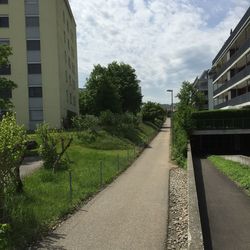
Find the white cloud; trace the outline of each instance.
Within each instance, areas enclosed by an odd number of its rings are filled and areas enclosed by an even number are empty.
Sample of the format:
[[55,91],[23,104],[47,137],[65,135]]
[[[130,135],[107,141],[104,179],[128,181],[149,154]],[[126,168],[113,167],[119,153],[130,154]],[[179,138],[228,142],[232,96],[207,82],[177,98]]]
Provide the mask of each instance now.
[[[199,0],[197,5],[197,0],[100,0],[92,1],[70,0],[77,24],[78,34],[78,52],[79,64],[80,86],[85,85],[85,79],[93,69],[93,65],[98,63],[105,65],[115,60],[131,64],[136,70],[141,83],[144,99],[162,102],[169,102],[165,89],[172,88],[177,92],[183,80],[192,80],[204,70],[211,66],[211,62],[229,34],[230,30],[237,24],[249,5],[248,0],[232,0],[219,4],[214,0]],[[214,10],[207,7],[213,7],[219,13],[227,3],[227,12],[222,19],[211,25],[211,19]]]

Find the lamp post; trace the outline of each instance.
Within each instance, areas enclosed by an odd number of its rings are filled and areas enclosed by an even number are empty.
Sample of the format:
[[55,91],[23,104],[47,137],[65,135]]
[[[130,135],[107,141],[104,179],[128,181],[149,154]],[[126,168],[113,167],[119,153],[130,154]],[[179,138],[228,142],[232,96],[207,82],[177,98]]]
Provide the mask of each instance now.
[[166,91],[171,93],[171,122],[170,126],[171,130],[170,129],[171,143],[171,159],[172,157],[172,149],[174,141],[172,140],[174,140],[173,129],[173,113],[174,109],[173,104],[173,90],[171,89],[169,89]]
[[173,90],[171,89],[169,89],[166,91],[171,93],[171,117],[172,119],[173,111],[174,111],[173,108]]

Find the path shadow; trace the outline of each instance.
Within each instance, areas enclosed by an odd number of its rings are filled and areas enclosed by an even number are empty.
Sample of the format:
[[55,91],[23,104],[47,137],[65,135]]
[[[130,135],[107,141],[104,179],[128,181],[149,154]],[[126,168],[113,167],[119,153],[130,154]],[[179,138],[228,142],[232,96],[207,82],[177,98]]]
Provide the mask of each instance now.
[[64,234],[60,234],[53,232],[52,232],[45,238],[41,241],[36,244],[36,245],[29,248],[31,250],[45,249],[52,250],[68,250],[62,246],[55,245],[57,241],[61,239],[65,239],[66,235]]
[[[197,191],[199,209],[201,221],[202,230],[204,245],[204,249],[207,250],[212,250],[212,247],[211,234],[208,216],[207,205],[206,200],[206,196],[203,178],[202,168],[201,159],[193,156],[194,169],[195,175],[195,179]],[[205,158],[207,157],[202,156]]]

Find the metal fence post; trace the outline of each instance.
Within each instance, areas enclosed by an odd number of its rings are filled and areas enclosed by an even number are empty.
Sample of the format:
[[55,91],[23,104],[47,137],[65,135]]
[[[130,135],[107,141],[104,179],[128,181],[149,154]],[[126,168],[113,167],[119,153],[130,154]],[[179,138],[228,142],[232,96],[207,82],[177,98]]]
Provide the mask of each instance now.
[[104,186],[103,185],[103,163],[104,162],[100,161],[100,187]]
[[72,196],[73,192],[72,185],[72,172],[73,171],[69,170],[69,197],[71,202],[72,200]]
[[120,164],[119,153],[117,156],[117,169],[119,173],[120,170]]

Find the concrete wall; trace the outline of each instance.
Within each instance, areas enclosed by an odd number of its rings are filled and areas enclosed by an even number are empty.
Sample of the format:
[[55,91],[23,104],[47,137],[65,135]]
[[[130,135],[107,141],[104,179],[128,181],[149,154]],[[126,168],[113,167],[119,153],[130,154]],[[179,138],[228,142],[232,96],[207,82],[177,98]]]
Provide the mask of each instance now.
[[250,167],[250,157],[249,157],[242,155],[226,155],[222,156],[224,159],[234,161],[244,165],[246,165]]
[[193,163],[191,147],[189,144],[188,149],[188,249],[191,250],[200,250],[204,249],[202,231],[198,202],[197,192],[196,187],[195,177]]

